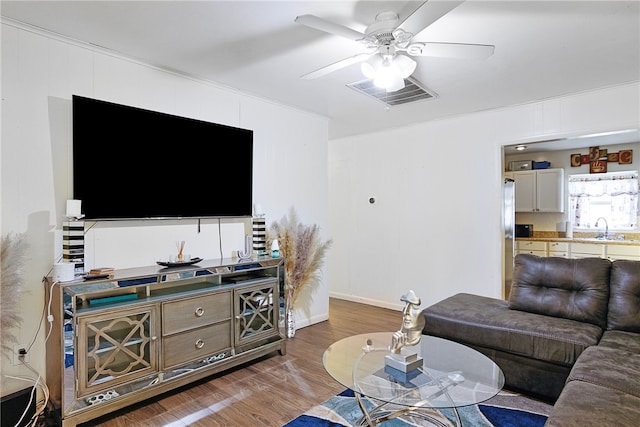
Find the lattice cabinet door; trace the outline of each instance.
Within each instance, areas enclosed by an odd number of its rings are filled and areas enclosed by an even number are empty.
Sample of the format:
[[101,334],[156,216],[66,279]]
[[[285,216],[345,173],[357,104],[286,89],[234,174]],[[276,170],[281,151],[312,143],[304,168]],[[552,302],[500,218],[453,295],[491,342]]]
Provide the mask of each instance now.
[[156,372],[158,368],[158,347],[157,342],[158,320],[158,305],[146,305],[119,311],[109,310],[100,314],[78,316],[77,323],[78,350],[77,355],[77,392],[79,398],[100,391],[104,391],[116,386]]
[[235,341],[237,346],[263,338],[278,334],[279,301],[278,290],[278,282],[275,280],[270,280],[260,284],[241,288],[235,290],[236,318],[237,323]]

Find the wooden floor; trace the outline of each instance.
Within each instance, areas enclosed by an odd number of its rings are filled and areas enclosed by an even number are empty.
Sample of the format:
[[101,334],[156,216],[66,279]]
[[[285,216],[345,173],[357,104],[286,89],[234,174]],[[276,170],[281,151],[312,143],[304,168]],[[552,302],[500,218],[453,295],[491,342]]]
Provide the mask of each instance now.
[[82,425],[87,426],[114,427],[157,426],[171,427],[192,426],[282,426],[315,405],[342,391],[344,387],[331,378],[325,371],[322,364],[322,354],[329,345],[338,340],[354,334],[379,331],[397,331],[401,325],[401,312],[335,299],[330,299],[330,320],[297,330],[294,338],[287,340],[287,353],[284,357],[277,353],[158,397],[113,413],[108,416]]

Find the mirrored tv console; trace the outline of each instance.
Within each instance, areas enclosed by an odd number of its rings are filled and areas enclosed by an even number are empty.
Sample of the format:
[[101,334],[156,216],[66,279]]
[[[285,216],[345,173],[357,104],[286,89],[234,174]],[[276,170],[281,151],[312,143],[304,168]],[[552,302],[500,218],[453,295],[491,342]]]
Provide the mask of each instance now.
[[283,260],[278,258],[260,257],[246,260],[228,259],[202,261],[195,265],[164,268],[157,266],[117,270],[109,277],[90,281],[80,278],[72,282],[60,283],[47,282],[47,305],[51,297],[52,332],[47,342],[47,383],[50,389],[50,398],[63,427],[71,427],[175,388],[276,351],[282,355],[286,354],[286,340],[282,332],[283,282]]

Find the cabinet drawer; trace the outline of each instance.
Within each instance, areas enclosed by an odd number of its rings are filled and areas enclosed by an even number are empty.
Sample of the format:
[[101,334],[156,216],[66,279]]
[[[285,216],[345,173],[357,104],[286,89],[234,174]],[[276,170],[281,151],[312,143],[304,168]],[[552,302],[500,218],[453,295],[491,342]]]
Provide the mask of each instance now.
[[534,241],[525,240],[521,241],[516,241],[516,246],[518,250],[522,252],[537,251],[546,251],[547,245],[546,247],[546,242],[542,241]]
[[569,243],[565,242],[549,242],[549,251],[560,252],[567,252],[569,249]]
[[548,242],[548,256],[553,257],[561,257],[568,258],[569,254],[569,244],[566,242]]
[[231,322],[230,320],[167,337],[163,337],[162,344],[163,367],[166,368],[192,361],[203,359],[217,353],[223,352],[231,347]]
[[605,246],[600,244],[576,243],[571,243],[571,257],[574,258],[597,257],[604,257],[604,252],[603,250]]
[[163,303],[162,308],[162,327],[163,335],[169,335],[178,332],[211,324],[222,320],[231,319],[231,292],[222,292],[213,294],[191,298],[170,302]]
[[640,246],[614,245],[607,245],[607,256],[612,259],[629,259],[636,260],[640,259]]

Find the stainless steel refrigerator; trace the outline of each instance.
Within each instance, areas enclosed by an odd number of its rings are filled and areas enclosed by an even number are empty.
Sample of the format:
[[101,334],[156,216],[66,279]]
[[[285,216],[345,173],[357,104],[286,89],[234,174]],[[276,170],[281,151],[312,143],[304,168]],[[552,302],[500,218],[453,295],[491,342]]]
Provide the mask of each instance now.
[[504,288],[504,297],[508,298],[511,285],[514,262],[515,244],[515,181],[509,178],[505,178],[503,186],[503,217],[504,239],[504,264],[503,268]]

